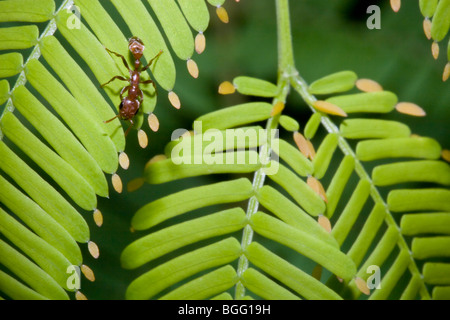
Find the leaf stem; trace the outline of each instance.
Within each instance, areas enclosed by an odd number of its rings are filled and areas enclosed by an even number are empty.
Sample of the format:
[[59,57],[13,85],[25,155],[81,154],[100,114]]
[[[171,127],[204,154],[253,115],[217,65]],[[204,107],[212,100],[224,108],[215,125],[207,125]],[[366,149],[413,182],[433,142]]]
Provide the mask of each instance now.
[[[288,0],[276,0],[278,40],[278,94],[273,101],[273,105],[279,102],[285,102],[290,89],[289,79],[292,73],[295,69],[292,48],[292,42],[291,38],[289,10]],[[250,245],[253,240],[253,230],[249,224],[244,228],[241,243],[243,253],[238,261],[237,274],[239,279],[248,268],[249,262],[245,255],[246,248]],[[261,163],[268,163],[268,159],[270,160],[271,151],[270,146],[272,135],[271,130],[278,128],[279,114],[268,120],[266,125],[267,139],[265,146],[260,147],[259,154],[260,158],[267,158]],[[253,180],[253,189],[256,194],[263,186],[266,178],[265,169],[262,168],[255,172]],[[248,221],[258,211],[259,203],[255,195],[249,199],[246,215]],[[235,288],[235,300],[242,300],[245,296],[245,287],[241,281],[238,281]]]

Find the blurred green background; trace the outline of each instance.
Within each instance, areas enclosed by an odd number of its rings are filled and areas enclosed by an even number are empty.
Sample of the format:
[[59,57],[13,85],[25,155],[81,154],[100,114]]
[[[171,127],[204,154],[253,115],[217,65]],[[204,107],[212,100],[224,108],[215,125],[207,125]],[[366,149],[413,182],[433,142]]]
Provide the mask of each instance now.
[[[389,1],[333,0],[290,0],[291,20],[296,66],[300,73],[309,83],[322,76],[342,70],[354,70],[360,77],[373,79],[398,95],[400,101],[410,101],[422,106],[427,112],[426,118],[415,118],[393,113],[387,117],[406,122],[416,134],[435,137],[444,148],[450,148],[449,107],[450,92],[448,84],[441,81],[444,66],[447,61],[446,50],[447,41],[442,41],[440,58],[436,61],[431,56],[431,42],[425,38],[422,29],[423,18],[420,13],[417,1],[403,1],[400,13],[394,13],[389,6]],[[202,114],[251,99],[237,94],[230,96],[217,95],[217,87],[223,80],[230,80],[239,75],[253,76],[275,82],[277,75],[277,50],[275,4],[273,0],[242,0],[238,3],[228,0],[225,5],[231,21],[227,24],[220,22],[213,7],[209,6],[211,14],[210,26],[205,33],[207,42],[206,51],[201,55],[193,56],[201,71],[198,79],[191,78],[186,69],[185,62],[176,60],[178,73],[175,89],[181,99],[182,107],[179,111],[171,107],[161,88],[155,113],[161,122],[160,130],[155,134],[145,127],[149,135],[149,147],[144,150],[138,146],[135,131],[128,136],[126,151],[132,164],[127,171],[118,170],[124,184],[141,175],[146,162],[155,155],[163,153],[164,146],[170,139],[172,131],[178,128],[191,129],[192,122]],[[120,265],[120,254],[125,246],[143,234],[130,232],[130,221],[132,216],[141,206],[163,195],[192,186],[217,181],[218,177],[204,177],[160,185],[147,185],[135,192],[118,194],[111,192],[109,199],[99,199],[99,207],[104,217],[104,225],[99,229],[86,212],[86,216],[91,229],[91,238],[100,247],[100,258],[94,261],[84,248],[85,263],[92,268],[96,275],[94,284],[83,279],[81,291],[90,299],[123,299],[127,285],[143,270],[123,270]],[[298,120],[302,126],[312,113],[295,93],[291,92],[285,112]],[[381,7],[381,30],[369,30],[366,25],[367,15],[366,10],[372,3]]]

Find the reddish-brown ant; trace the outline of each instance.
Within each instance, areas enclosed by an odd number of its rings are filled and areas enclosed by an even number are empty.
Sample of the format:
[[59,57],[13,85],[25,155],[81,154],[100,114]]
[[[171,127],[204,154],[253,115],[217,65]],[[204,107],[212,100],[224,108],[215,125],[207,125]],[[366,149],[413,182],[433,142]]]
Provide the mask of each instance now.
[[[149,68],[153,61],[161,55],[163,51],[161,51],[149,61],[147,65],[140,70],[141,64],[140,58],[142,57],[145,47],[142,41],[136,37],[130,38],[128,47],[134,58],[134,70],[131,70],[124,56],[120,54],[105,48],[109,52],[121,58],[125,66],[129,71],[130,77],[128,78],[121,76],[115,76],[107,82],[101,85],[102,88],[116,79],[129,82],[129,84],[121,89],[120,94],[121,102],[119,108],[119,114],[104,123],[107,123],[117,118],[130,121],[131,125],[125,132],[125,137],[134,124],[133,119],[137,113],[143,101],[143,93],[139,86],[141,84],[146,84],[151,83],[154,87],[156,93],[156,87],[154,82],[150,79],[142,82],[140,78],[141,73]],[[127,91],[127,96],[123,98],[123,94]]]

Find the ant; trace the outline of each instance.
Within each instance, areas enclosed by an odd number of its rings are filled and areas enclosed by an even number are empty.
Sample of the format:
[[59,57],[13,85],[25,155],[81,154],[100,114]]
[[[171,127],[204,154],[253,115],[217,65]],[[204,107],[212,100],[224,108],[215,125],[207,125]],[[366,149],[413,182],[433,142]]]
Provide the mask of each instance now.
[[[163,52],[162,50],[154,57],[150,60],[146,66],[140,69],[141,65],[140,57],[141,59],[145,47],[142,41],[137,37],[134,36],[129,39],[129,43],[128,47],[134,58],[134,70],[131,70],[124,56],[120,54],[105,48],[109,52],[121,58],[125,66],[129,71],[131,77],[127,78],[122,76],[115,76],[107,82],[101,85],[102,88],[114,80],[117,79],[124,81],[128,81],[130,84],[122,88],[120,95],[121,102],[119,108],[119,114],[109,120],[105,121],[106,124],[117,118],[130,121],[131,125],[125,132],[125,137],[127,135],[134,124],[133,119],[137,113],[143,100],[143,93],[139,86],[141,84],[145,84],[152,83],[156,93],[156,84],[150,79],[142,82],[140,78],[141,73],[149,68],[153,61],[159,57]],[[127,91],[127,96],[123,98],[123,94]]]

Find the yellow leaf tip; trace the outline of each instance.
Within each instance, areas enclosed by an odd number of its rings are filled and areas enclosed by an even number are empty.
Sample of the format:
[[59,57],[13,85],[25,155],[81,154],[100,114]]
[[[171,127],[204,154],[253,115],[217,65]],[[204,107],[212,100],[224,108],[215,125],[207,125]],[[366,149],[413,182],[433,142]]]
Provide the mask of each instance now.
[[159,121],[155,114],[154,113],[150,113],[148,117],[148,123],[150,128],[153,132],[157,132],[159,129]]
[[127,170],[129,168],[129,164],[130,164],[129,158],[126,153],[122,151],[119,155],[119,163],[121,167],[125,170]]
[[114,173],[111,178],[113,187],[114,189],[117,193],[121,193],[123,189],[122,181],[120,177],[117,173]]
[[367,92],[374,92],[383,91],[383,87],[377,82],[373,80],[369,79],[358,79],[356,82],[356,86],[360,91]]
[[95,276],[93,270],[86,265],[82,264],[80,268],[83,274],[89,281],[94,282],[95,280]]
[[398,12],[400,10],[401,6],[401,0],[390,0],[390,3],[391,7],[394,12]]
[[223,7],[222,6],[218,6],[216,10],[216,13],[219,18],[223,23],[227,23],[229,22],[229,18],[227,10]]
[[168,94],[168,98],[172,106],[177,109],[180,109],[181,105],[180,100],[178,96],[175,92],[171,91]]
[[199,54],[203,53],[206,47],[206,40],[205,35],[201,32],[199,32],[196,37],[195,40],[195,49],[198,54]]
[[360,277],[356,277],[354,280],[357,287],[362,293],[366,295],[370,295],[370,290],[367,285],[366,281],[365,281],[361,278]]
[[347,113],[338,106],[329,102],[320,100],[319,100],[315,102],[314,101],[313,107],[318,110],[325,113],[338,116],[347,117]]
[[138,132],[138,141],[141,148],[145,149],[148,145],[148,137],[144,130],[140,129]]

